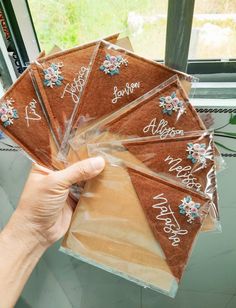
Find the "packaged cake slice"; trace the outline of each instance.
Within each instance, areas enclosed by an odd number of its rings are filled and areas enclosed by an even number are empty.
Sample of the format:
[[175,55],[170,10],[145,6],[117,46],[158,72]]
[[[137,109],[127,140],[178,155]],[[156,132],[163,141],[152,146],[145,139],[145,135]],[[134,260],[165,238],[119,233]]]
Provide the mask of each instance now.
[[[81,93],[85,84],[85,83],[89,69],[90,63],[97,48],[98,41],[95,41],[85,44],[64,51],[58,52],[40,59],[31,64],[32,77],[34,81],[35,89],[40,97],[42,103],[48,111],[51,122],[55,119],[57,120],[57,125],[56,132],[59,136],[61,141],[64,135],[66,127],[75,107],[79,102]],[[115,42],[119,34],[115,34],[105,38],[109,41]]]
[[192,105],[189,101],[188,97],[180,82],[179,78],[175,75],[163,83],[124,107],[81,131],[77,130],[74,137],[71,138],[70,143],[71,146],[78,156],[81,159],[87,156],[86,149],[86,144],[90,143],[138,137],[157,136],[164,140],[167,137],[175,137],[182,136],[189,131],[194,131],[205,130],[205,126]]
[[58,136],[55,135],[56,129],[56,120],[51,121],[49,116],[44,107],[40,103],[34,89],[30,75],[30,68],[27,68],[12,86],[8,90],[0,100],[0,118],[1,130],[22,148],[27,155],[34,161],[42,165],[52,169],[56,169],[61,168],[62,163],[57,160],[58,150]]
[[189,91],[191,87],[191,83],[194,79],[193,77],[181,72],[176,71],[154,61],[149,60],[139,56],[131,52],[105,41],[101,41],[92,62],[91,67],[86,84],[79,103],[75,108],[74,116],[71,122],[72,128],[76,127],[79,130],[101,118],[114,112],[141,96],[162,83],[171,77],[177,74],[185,89]]
[[134,161],[136,158],[136,163],[153,171],[160,175],[170,178],[180,182],[189,189],[205,193],[212,200],[212,205],[208,215],[202,227],[202,231],[215,230],[221,230],[218,207],[218,199],[216,177],[216,171],[214,155],[214,151],[213,134],[206,131],[199,131],[197,132],[191,132],[187,133],[183,136],[173,138],[169,137],[162,139],[158,136],[136,138],[117,141],[103,142],[101,143],[88,145],[89,153],[96,154],[111,155],[127,162]]
[[142,169],[133,162],[128,164],[117,164],[116,159],[107,163],[105,169],[99,176],[87,182],[73,216],[70,228],[62,243],[61,250],[79,259],[127,279],[135,282],[140,285],[151,288],[169,296],[175,297],[178,285],[188,261],[193,245],[210,206],[210,202],[206,195],[189,190],[177,182],[172,182],[164,178],[158,177],[155,173]]

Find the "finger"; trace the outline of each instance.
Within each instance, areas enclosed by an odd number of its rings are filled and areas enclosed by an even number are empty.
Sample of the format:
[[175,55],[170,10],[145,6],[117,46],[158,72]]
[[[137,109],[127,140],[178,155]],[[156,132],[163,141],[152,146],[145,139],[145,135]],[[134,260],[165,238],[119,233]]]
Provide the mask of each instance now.
[[76,163],[63,170],[59,171],[58,171],[56,176],[59,181],[61,182],[68,188],[72,185],[81,181],[84,181],[92,178],[99,174],[104,168],[105,166],[105,162],[103,158],[101,157],[93,157],[95,158],[90,158]]

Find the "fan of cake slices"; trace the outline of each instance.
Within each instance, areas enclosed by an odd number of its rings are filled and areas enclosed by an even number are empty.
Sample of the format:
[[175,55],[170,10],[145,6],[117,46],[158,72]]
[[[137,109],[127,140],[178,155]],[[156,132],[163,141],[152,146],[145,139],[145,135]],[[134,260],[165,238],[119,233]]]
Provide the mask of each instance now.
[[[170,294],[174,281],[178,283],[182,276],[195,240],[200,231],[215,231],[220,229],[218,209],[218,199],[216,185],[215,149],[212,135],[207,130],[188,98],[188,94],[191,77],[136,55],[107,42],[101,41],[93,58],[86,83],[70,123],[70,148],[62,153],[70,163],[94,155],[103,155],[108,163],[102,175],[86,184],[74,215],[70,229],[61,248],[69,253],[109,271],[119,273],[130,279]],[[142,224],[143,229],[135,223],[136,219]],[[140,273],[145,268],[145,275]],[[147,248],[145,243],[151,243]]]
[[104,155],[108,163],[103,173],[97,178],[86,183],[73,218],[71,226],[64,240],[62,247],[65,251],[92,264],[169,295],[173,295],[182,276],[195,240],[200,231],[212,231],[219,228],[219,220],[214,157],[215,151],[212,134],[208,132],[189,100],[188,95],[193,77],[137,55],[115,44],[119,35],[112,35],[103,40],[96,41],[46,56],[42,55],[31,64],[0,100],[0,116],[3,132],[18,144],[35,162],[53,170],[57,170],[91,155]]
[[[177,73],[177,72],[148,60],[144,63],[143,59],[111,43],[117,41],[118,33],[106,38],[107,41],[96,41],[70,49],[45,56],[41,54],[39,58],[31,64],[0,100],[0,113],[2,129],[6,134],[22,147],[25,152],[35,161],[53,169],[63,168],[63,164],[57,160],[58,151],[66,131],[70,132],[73,127],[83,127],[125,106],[138,97]],[[119,89],[125,83],[127,94],[110,102],[110,97],[120,95],[114,92],[115,85]],[[190,77],[182,73],[178,73],[186,88],[190,87]],[[103,78],[98,79],[101,74],[109,78],[105,82],[106,90],[103,86]],[[129,83],[124,80],[133,79],[139,74],[139,81]],[[123,70],[129,75],[123,77],[119,72]],[[99,63],[105,52],[107,59]],[[91,89],[96,90],[91,101]],[[123,56],[115,56],[119,49]],[[103,68],[112,63],[109,70]],[[96,66],[99,62],[98,71]],[[147,69],[149,72],[147,80]]]
[[[86,184],[73,217],[72,223],[62,245],[64,251],[112,272],[120,273],[124,276],[169,295],[179,282],[186,266],[195,241],[200,231],[214,231],[219,229],[218,199],[216,185],[215,151],[212,134],[208,132],[189,100],[178,76],[173,76],[162,84],[155,87],[113,113],[95,122],[91,120],[91,124],[77,126],[74,132],[74,136],[70,141],[71,149],[68,154],[68,160],[73,161],[95,155],[103,155],[107,161],[106,169],[98,178]],[[107,75],[101,75],[106,81]],[[141,269],[145,270],[144,276]]]

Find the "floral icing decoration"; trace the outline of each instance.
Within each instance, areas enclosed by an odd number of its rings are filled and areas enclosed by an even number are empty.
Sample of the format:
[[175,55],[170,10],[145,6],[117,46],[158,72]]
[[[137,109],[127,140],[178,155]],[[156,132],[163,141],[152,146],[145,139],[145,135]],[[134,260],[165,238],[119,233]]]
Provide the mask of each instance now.
[[121,65],[123,65],[127,66],[128,64],[128,60],[123,58],[121,55],[113,56],[107,54],[103,63],[100,67],[100,70],[104,72],[106,74],[108,74],[112,76],[118,74],[119,74]]
[[193,164],[198,163],[203,167],[205,168],[207,165],[206,160],[207,162],[207,155],[206,144],[204,143],[200,144],[198,143],[192,144],[194,143],[188,143],[187,145],[187,149],[188,155],[187,157]]
[[196,218],[200,217],[199,212],[200,205],[199,203],[195,203],[189,195],[182,200],[181,199],[182,203],[183,204],[179,205],[179,210],[180,214],[184,215],[188,218],[187,222],[192,223]]
[[7,100],[0,104],[0,118],[3,125],[5,127],[12,125],[14,123],[14,119],[18,119],[19,118],[17,110],[11,105],[15,102],[14,101],[13,99],[7,99]]
[[183,102],[177,97],[175,92],[173,92],[170,96],[162,97],[159,99],[160,103],[159,106],[163,109],[163,113],[165,114],[172,115],[173,112],[177,112],[178,111],[182,114],[184,113],[186,109],[184,106]]
[[61,62],[56,64],[54,63],[52,63],[48,68],[43,70],[44,76],[44,84],[45,86],[53,88],[54,86],[58,86],[62,85],[63,76],[61,74],[61,68],[63,67],[63,63]]

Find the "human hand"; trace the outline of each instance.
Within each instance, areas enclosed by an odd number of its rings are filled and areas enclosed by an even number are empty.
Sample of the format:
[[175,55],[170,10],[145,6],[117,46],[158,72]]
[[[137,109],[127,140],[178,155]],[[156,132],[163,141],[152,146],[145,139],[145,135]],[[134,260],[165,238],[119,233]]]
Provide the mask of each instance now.
[[102,171],[105,165],[103,158],[97,157],[78,162],[63,170],[59,171],[52,171],[38,165],[34,165],[27,181],[18,206],[14,214],[14,224],[22,228],[26,229],[26,232],[32,233],[35,238],[39,241],[42,246],[46,248],[62,237],[65,234],[69,227],[73,211],[68,199],[69,189],[71,185],[94,177]]
[[0,307],[13,307],[32,271],[43,254],[48,247],[63,236],[68,229],[73,211],[68,202],[69,189],[71,185],[91,178],[97,175],[103,170],[105,163],[101,157],[97,157],[78,162],[71,166],[61,171],[52,171],[46,168],[36,165],[34,165],[27,181],[18,206],[16,210],[5,227],[0,233]]

